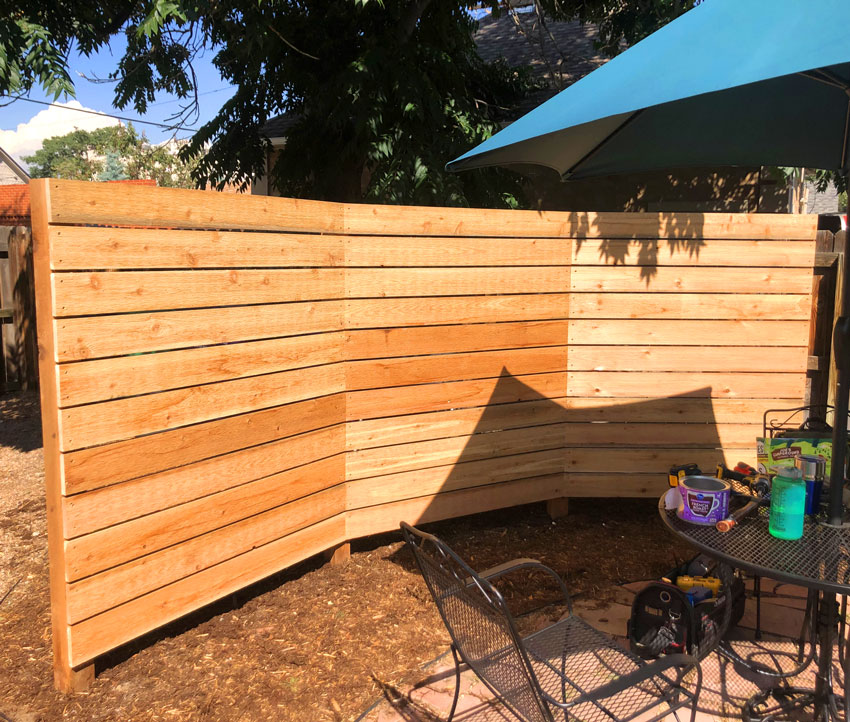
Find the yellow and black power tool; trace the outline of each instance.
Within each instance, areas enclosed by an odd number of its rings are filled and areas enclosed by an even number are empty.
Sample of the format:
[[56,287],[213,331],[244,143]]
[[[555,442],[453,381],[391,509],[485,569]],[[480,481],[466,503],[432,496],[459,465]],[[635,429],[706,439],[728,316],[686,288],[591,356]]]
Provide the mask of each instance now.
[[668,475],[668,482],[671,487],[677,487],[681,478],[688,476],[695,476],[703,474],[696,463],[690,463],[688,464],[675,465],[670,468]]

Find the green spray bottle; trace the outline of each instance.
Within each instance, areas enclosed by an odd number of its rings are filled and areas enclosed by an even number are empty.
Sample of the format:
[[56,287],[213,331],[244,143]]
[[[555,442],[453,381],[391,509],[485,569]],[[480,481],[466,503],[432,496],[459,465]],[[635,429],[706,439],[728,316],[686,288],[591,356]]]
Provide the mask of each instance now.
[[777,473],[772,482],[770,501],[769,531],[772,536],[782,539],[793,540],[802,538],[806,493],[806,485],[800,470],[792,467],[773,467]]

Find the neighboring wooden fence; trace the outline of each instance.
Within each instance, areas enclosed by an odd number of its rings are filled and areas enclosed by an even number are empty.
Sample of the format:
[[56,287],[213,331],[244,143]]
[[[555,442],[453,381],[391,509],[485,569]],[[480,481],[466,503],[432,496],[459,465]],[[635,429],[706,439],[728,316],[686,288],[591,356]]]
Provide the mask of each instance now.
[[673,462],[751,459],[764,408],[799,404],[805,392],[816,221],[807,217],[712,214],[575,214],[368,206],[44,180],[32,186],[57,685],[68,690],[88,682],[95,656],[290,564],[360,536],[395,528],[401,519],[416,522],[559,497],[656,495],[665,487],[664,472]]
[[0,391],[35,388],[37,384],[37,351],[34,302],[31,235],[29,227],[17,226],[0,226]]

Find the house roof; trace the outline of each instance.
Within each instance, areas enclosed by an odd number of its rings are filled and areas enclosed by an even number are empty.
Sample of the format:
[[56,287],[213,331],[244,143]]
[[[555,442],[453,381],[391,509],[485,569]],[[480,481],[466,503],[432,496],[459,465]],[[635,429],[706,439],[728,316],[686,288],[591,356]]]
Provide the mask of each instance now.
[[[30,225],[30,201],[29,186],[25,184],[15,184],[13,185],[0,185],[0,225]],[[152,179],[145,179],[141,180],[131,180],[107,181],[113,183],[145,185],[155,185],[156,181]]]
[[21,182],[26,183],[30,180],[29,174],[15,161],[13,157],[0,147],[0,162],[6,165],[9,169]]
[[[542,24],[535,13],[522,12],[514,14],[503,13],[497,18],[487,16],[479,20],[474,37],[479,55],[488,63],[503,58],[512,66],[529,66],[533,75],[544,87],[529,94],[522,104],[508,112],[506,119],[516,119],[606,62],[607,58],[595,49],[594,42],[598,34],[595,26],[574,21],[566,22],[545,20]],[[261,135],[271,139],[282,137],[297,122],[299,115],[295,113],[284,113],[268,120],[261,128]]]

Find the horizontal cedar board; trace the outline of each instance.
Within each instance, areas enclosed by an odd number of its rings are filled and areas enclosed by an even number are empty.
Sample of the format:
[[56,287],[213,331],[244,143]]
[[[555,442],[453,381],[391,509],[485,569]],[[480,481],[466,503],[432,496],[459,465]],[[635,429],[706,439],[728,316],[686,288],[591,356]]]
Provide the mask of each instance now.
[[762,373],[666,372],[650,372],[640,373],[611,371],[613,372],[569,372],[568,377],[568,396],[586,397],[591,396],[616,397],[623,396],[628,397],[643,396],[654,398],[665,396],[679,396],[724,398],[733,397],[752,399],[757,398],[796,398],[802,404],[805,387],[805,376],[799,373],[779,374]]
[[[722,346],[806,346],[809,324],[808,320],[799,321],[675,320],[651,320],[635,319],[595,320],[578,319],[570,321],[568,337],[570,345],[621,345]],[[762,353],[771,353],[771,349],[765,348]]]
[[315,496],[277,507],[235,523],[69,584],[67,593],[69,622],[73,624],[135,598],[276,540],[303,526],[305,516],[309,518],[311,505],[318,501]]
[[442,410],[432,412],[348,422],[346,426],[346,440],[348,451],[435,439],[469,435],[475,432],[479,433],[530,426],[537,426],[561,422],[564,418],[564,410],[558,401],[546,399],[501,404],[496,406]]
[[144,476],[238,450],[340,423],[345,417],[343,393],[332,395],[211,421],[147,436],[63,454],[61,458],[64,477],[63,494],[69,495]]
[[302,527],[331,517],[340,512],[345,503],[346,491],[344,484],[330,487],[330,478],[337,477],[342,483],[343,457],[337,456],[279,473],[252,483],[246,484],[152,514],[134,519],[66,542],[66,580],[73,581],[135,559],[233,523],[298,500],[293,510],[293,517]]
[[399,236],[348,236],[345,240],[345,262],[348,267],[354,267],[502,266],[522,266],[567,265],[571,263],[572,238],[535,238],[522,234],[514,238],[486,237],[427,237],[403,235]]
[[[566,424],[552,424],[465,436],[410,443],[350,452],[346,460],[346,476],[348,480],[361,479],[373,476],[466,462],[554,449],[563,449],[566,443]],[[584,423],[582,427],[593,426]]]
[[323,301],[159,312],[59,319],[55,320],[57,362],[64,362],[173,349],[342,330],[344,325],[344,301]]
[[762,267],[793,267],[811,269],[815,260],[815,244],[813,235],[810,244],[794,241],[772,240],[740,240],[670,239],[664,240],[598,239],[574,241],[572,264],[593,266],[604,265],[629,266],[680,266],[723,267],[736,266],[754,269]]
[[[350,422],[346,426],[347,450],[352,451],[420,442],[428,442],[526,427],[541,428],[551,424],[562,424],[570,443],[605,444],[609,438],[619,438],[622,445],[652,445],[660,437],[669,440],[675,437],[683,445],[701,445],[719,436],[723,445],[735,446],[740,438],[747,439],[760,434],[762,426],[761,416],[753,413],[741,414],[739,407],[728,413],[718,411],[726,417],[721,421],[712,414],[704,415],[701,421],[669,424],[658,418],[644,423],[615,418],[617,408],[627,409],[645,407],[645,401],[636,404],[610,407],[613,419],[605,419],[593,414],[600,409],[567,409],[560,404],[573,400],[556,399],[505,404],[483,408],[458,409]],[[661,416],[672,416],[675,399],[660,399]],[[717,406],[743,406],[743,402],[715,400]],[[680,407],[688,403],[704,405],[702,400],[679,400]],[[583,421],[596,421],[592,425]]]
[[[65,538],[73,538],[138,517],[182,504],[339,454],[344,452],[344,427],[339,425],[245,449],[137,479],[78,494],[65,499],[63,504]],[[328,462],[325,467],[341,476],[328,475],[325,486],[335,486],[344,474],[344,463]],[[296,476],[294,481],[301,482],[301,476]]]
[[237,590],[346,540],[345,518],[339,516],[319,523],[206,569],[70,627],[69,633],[70,641],[71,665],[80,665],[121,644]]
[[385,206],[366,204],[344,204],[295,199],[125,185],[110,185],[51,179],[48,222],[58,224],[153,226],[168,228],[303,231],[327,233],[474,236],[515,236],[643,238],[771,238],[812,240],[815,236],[817,219],[802,215],[698,213],[571,213],[567,212]]
[[664,293],[577,293],[569,296],[569,314],[571,318],[604,319],[725,319],[738,321],[753,320],[808,320],[811,312],[811,298],[809,294],[758,294],[750,293],[728,294]]
[[568,321],[530,321],[493,324],[468,324],[452,326],[416,327],[349,331],[345,333],[345,356],[347,360],[480,351],[496,349],[512,349],[541,346],[562,346],[567,343]]
[[554,293],[564,294],[570,290],[570,267],[547,266],[543,267],[445,268],[346,268],[345,273],[346,298],[408,297],[507,294],[521,294],[532,290],[535,294]]
[[[671,465],[683,463],[683,449],[588,449],[576,448],[536,452],[377,476],[349,482],[347,498],[348,509],[391,503],[406,498],[425,496],[533,476],[561,472],[567,470],[586,473],[620,473],[626,475],[633,473],[657,474],[664,480]],[[693,462],[706,469],[711,469],[720,461],[734,465],[738,456],[755,457],[755,443],[747,449],[722,450],[710,449],[687,449],[687,463]]]
[[343,269],[282,269],[254,270],[231,269],[227,270],[135,271],[103,271],[56,273],[52,275],[54,290],[54,316],[58,317],[211,307],[338,299],[343,297]]
[[562,448],[509,456],[473,461],[462,464],[416,470],[351,481],[347,485],[346,505],[349,510],[378,504],[389,503],[403,499],[449,492],[459,489],[563,472],[565,467],[565,456]]
[[711,424],[627,424],[619,423],[601,424],[573,422],[531,427],[398,444],[349,452],[346,464],[347,479],[355,479],[389,473],[451,464],[554,448],[566,449],[564,453],[569,455],[571,447],[623,447],[741,448],[752,449],[756,437],[761,435],[761,426],[754,424],[715,425]]
[[470,324],[530,320],[564,319],[568,317],[571,296],[567,294],[554,294],[536,295],[531,292],[520,295],[446,297],[431,297],[425,302],[418,298],[349,299],[345,303],[345,325],[348,330],[389,327],[393,328],[447,324]]
[[337,364],[282,372],[171,391],[68,408],[60,411],[61,451],[68,451],[125,439],[223,417],[342,392],[344,381],[343,364]]
[[358,204],[344,204],[344,232],[352,234],[482,236],[532,236],[596,238],[739,238],[746,239],[767,238],[814,240],[818,220],[798,215],[758,214],[706,213],[598,213],[542,211],[490,210],[463,208],[439,208]]
[[352,510],[347,513],[347,536],[352,539],[391,530],[397,530],[400,522],[405,521],[412,524],[423,523],[557,498],[565,496],[566,487],[564,473],[558,473],[527,479],[518,480],[403,500],[392,503]]
[[61,407],[149,393],[319,365],[337,363],[343,360],[343,337],[341,331],[242,343],[235,343],[191,349],[87,361],[61,365],[58,371],[58,390]]
[[294,267],[316,267],[341,266],[344,262],[344,238],[336,235],[294,234],[252,232],[201,231],[54,226],[50,230],[52,270],[123,269]]
[[388,236],[347,237],[345,255],[346,265],[353,267],[493,266],[504,265],[577,265],[704,266],[788,267],[811,268],[815,259],[814,237],[809,244],[797,241],[765,240],[594,239],[542,238],[527,237],[501,238]]
[[309,200],[132,185],[92,183],[50,179],[49,184],[50,200],[48,222],[54,224],[71,224],[119,226],[123,225],[168,228],[332,232],[342,231],[344,207],[340,204]]
[[346,414],[349,421],[364,419],[457,408],[561,397],[566,395],[566,375],[562,373],[527,375],[519,378],[506,375],[501,378],[428,384],[398,388],[378,389],[346,392]]
[[346,362],[346,389],[355,390],[480,378],[492,378],[503,374],[520,375],[558,372],[566,369],[567,357],[567,346],[551,347],[450,354]]
[[759,268],[735,267],[706,269],[698,267],[689,268],[663,267],[574,266],[569,269],[571,280],[570,290],[574,292],[631,292],[635,293],[653,291],[657,293],[676,292],[735,294],[744,290],[765,293],[786,293],[805,294],[811,292],[812,280],[811,269],[787,268]]
[[567,369],[577,371],[688,371],[735,372],[805,372],[807,367],[807,350],[803,347],[778,347],[766,349],[758,346],[592,346],[571,345],[567,354]]

